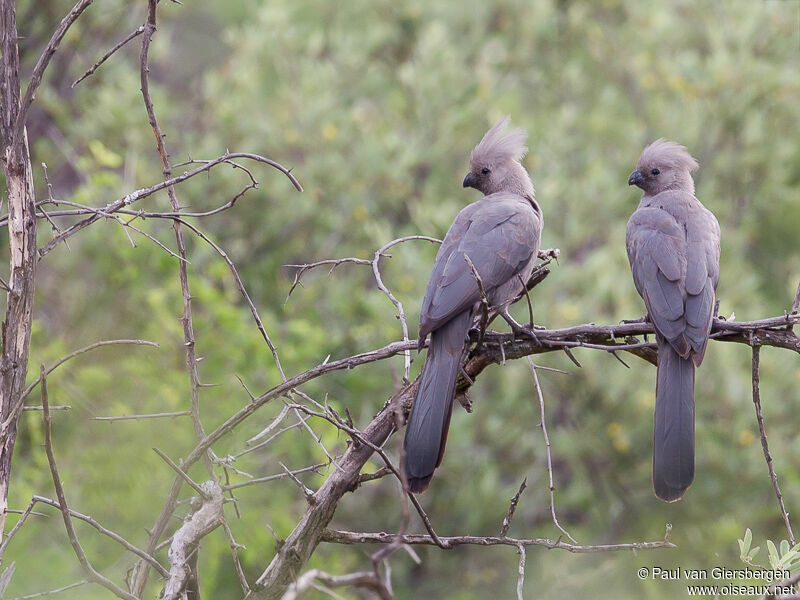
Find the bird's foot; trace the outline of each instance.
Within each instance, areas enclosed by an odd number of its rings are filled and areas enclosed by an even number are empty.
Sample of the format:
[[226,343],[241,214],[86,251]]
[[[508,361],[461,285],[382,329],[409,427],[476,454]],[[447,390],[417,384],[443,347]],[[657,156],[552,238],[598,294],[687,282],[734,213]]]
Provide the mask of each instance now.
[[505,310],[500,312],[501,316],[504,318],[511,328],[515,336],[515,337],[532,338],[537,345],[542,345],[538,337],[535,333],[536,326],[528,327],[529,326],[524,326],[519,323]]

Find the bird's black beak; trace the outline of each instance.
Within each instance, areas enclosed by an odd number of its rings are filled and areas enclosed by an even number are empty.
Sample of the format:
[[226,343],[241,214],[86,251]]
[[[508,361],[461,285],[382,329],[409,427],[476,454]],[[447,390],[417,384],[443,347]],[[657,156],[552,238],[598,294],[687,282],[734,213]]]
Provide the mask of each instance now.
[[628,185],[635,185],[641,188],[644,181],[644,179],[642,175],[639,170],[634,170],[630,175],[628,181]]
[[476,188],[477,183],[477,179],[473,173],[469,172],[464,178],[462,186],[465,188],[471,187]]

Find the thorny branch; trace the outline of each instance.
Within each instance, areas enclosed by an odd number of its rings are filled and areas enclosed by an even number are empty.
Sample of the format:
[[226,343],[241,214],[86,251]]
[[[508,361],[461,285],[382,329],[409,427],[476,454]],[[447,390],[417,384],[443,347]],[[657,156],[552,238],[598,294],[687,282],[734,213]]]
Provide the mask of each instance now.
[[85,579],[54,589],[9,599],[12,600],[33,600],[47,596],[51,596],[88,584],[90,580]]
[[[379,266],[380,259],[384,257],[391,258],[387,251],[395,245],[412,240],[423,240],[433,243],[441,243],[440,239],[419,235],[413,235],[400,238],[391,241],[384,245],[375,252],[372,260],[349,257],[340,259],[318,261],[314,263],[284,265],[296,269],[293,282],[287,295],[287,300],[295,289],[301,282],[302,276],[307,272],[317,267],[331,265],[329,274],[332,274],[335,268],[344,263],[351,263],[370,266],[373,272],[373,276],[380,291],[386,295],[398,311],[397,316],[400,322],[403,335],[403,341],[409,341],[409,330],[402,303],[397,299],[389,288],[385,284]],[[408,384],[410,375],[411,355],[410,350],[404,350],[404,372],[403,383]]]
[[86,8],[91,4],[93,0],[79,0],[68,14],[64,17],[40,56],[31,75],[24,97],[21,101],[12,132],[12,153],[16,154],[19,150],[22,143],[22,137],[28,111],[34,100],[36,91],[40,84],[45,71],[52,57],[57,50],[60,43],[73,23],[77,20]]
[[41,383],[41,397],[43,409],[44,437],[45,450],[64,523],[69,539],[78,560],[86,574],[88,579],[101,585],[118,597],[127,600],[136,600],[136,597],[125,591],[94,569],[87,557],[77,537],[72,521],[72,515],[68,506],[56,462],[52,439],[51,426],[51,418],[49,407],[45,368],[42,364],[40,377]]
[[[127,207],[160,191],[184,182],[221,164],[230,164],[231,160],[237,158],[244,158],[272,166],[287,176],[298,191],[302,191],[300,184],[287,168],[268,158],[256,154],[240,152],[227,152],[222,155],[178,176],[171,177],[149,187],[139,189],[116,200],[99,209],[86,208],[69,211],[67,215],[89,215],[89,216],[65,229],[37,251],[40,259],[50,252],[60,243],[102,218],[117,212],[147,218],[172,218],[177,216],[173,213],[152,213],[123,210]],[[0,226],[7,223],[7,217],[0,217]],[[51,217],[60,216],[56,210],[49,213]],[[182,216],[196,216],[191,214]],[[40,214],[36,216],[43,218]]]
[[96,62],[80,77],[73,82],[70,87],[73,88],[79,84],[85,79],[91,75],[105,62],[115,53],[129,42],[144,32],[145,26],[141,25],[127,36],[110,49]]
[[578,543],[576,541],[567,530],[563,528],[558,519],[556,513],[554,492],[555,494],[555,487],[554,482],[550,440],[547,432],[545,416],[545,404],[538,377],[536,366],[531,358],[527,357],[532,372],[539,403],[540,411],[540,426],[542,430],[545,445],[549,483],[550,509],[553,522],[557,529],[574,543]]
[[[168,576],[168,571],[153,557],[134,545],[117,533],[105,527],[92,517],[88,515],[78,512],[72,509],[68,509],[71,517],[82,521],[88,524],[95,529],[101,534],[106,536],[115,541],[128,551],[148,562],[164,577]],[[31,514],[36,514],[40,515],[43,513],[35,513],[31,510],[39,503],[51,506],[61,511],[61,505],[57,501],[42,496],[34,495],[29,504],[23,512],[21,517],[12,529],[4,542],[0,548],[0,556],[1,558],[11,539],[24,524],[27,518]]]
[[759,364],[760,366],[760,349],[758,345],[753,345],[752,350],[752,389],[753,399],[763,452],[780,510],[789,538],[790,545],[794,547],[796,542],[790,521],[789,516],[785,507],[783,497],[777,480],[772,457],[769,450],[765,428],[761,408],[759,382],[760,384]]
[[[551,549],[561,549],[573,553],[590,553],[616,551],[644,550],[675,547],[667,534],[664,540],[657,541],[592,545],[582,545],[565,542],[560,539],[555,540],[543,538],[517,538],[502,536],[457,536],[441,537],[440,541],[449,549],[462,545],[472,545],[485,546],[504,545],[516,547],[542,546]],[[390,543],[396,538],[398,534],[380,532],[374,533],[355,532],[326,529],[320,539],[325,542],[342,544]],[[438,545],[429,535],[414,535],[408,534],[400,536],[400,540],[405,544],[416,545]]]

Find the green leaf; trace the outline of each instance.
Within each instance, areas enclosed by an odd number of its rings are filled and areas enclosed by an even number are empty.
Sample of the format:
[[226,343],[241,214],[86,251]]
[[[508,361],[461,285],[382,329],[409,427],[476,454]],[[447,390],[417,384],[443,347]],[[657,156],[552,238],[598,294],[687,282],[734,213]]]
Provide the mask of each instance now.
[[744,557],[748,554],[752,540],[752,534],[751,529],[747,528],[744,535],[744,538],[738,540],[739,545],[740,549],[740,556]]
[[777,568],[780,563],[780,561],[778,553],[774,543],[770,540],[767,540],[767,544],[769,555],[770,564],[773,568]]

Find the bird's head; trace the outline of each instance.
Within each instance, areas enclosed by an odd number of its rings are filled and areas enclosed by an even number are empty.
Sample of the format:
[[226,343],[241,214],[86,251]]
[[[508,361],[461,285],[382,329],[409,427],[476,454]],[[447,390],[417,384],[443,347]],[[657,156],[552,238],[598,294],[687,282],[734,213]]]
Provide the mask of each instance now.
[[470,169],[463,181],[463,187],[472,187],[487,195],[499,192],[507,192],[534,198],[534,189],[530,177],[520,162],[528,150],[525,144],[527,135],[522,128],[513,128],[504,134],[503,131],[510,121],[510,117],[505,117],[495,124],[484,136],[477,146],[473,149],[470,159]]
[[638,161],[636,170],[631,173],[628,180],[628,185],[635,185],[651,196],[667,190],[680,190],[694,194],[694,184],[691,174],[699,166],[696,160],[692,157],[684,146],[661,138],[648,145],[642,152]]

